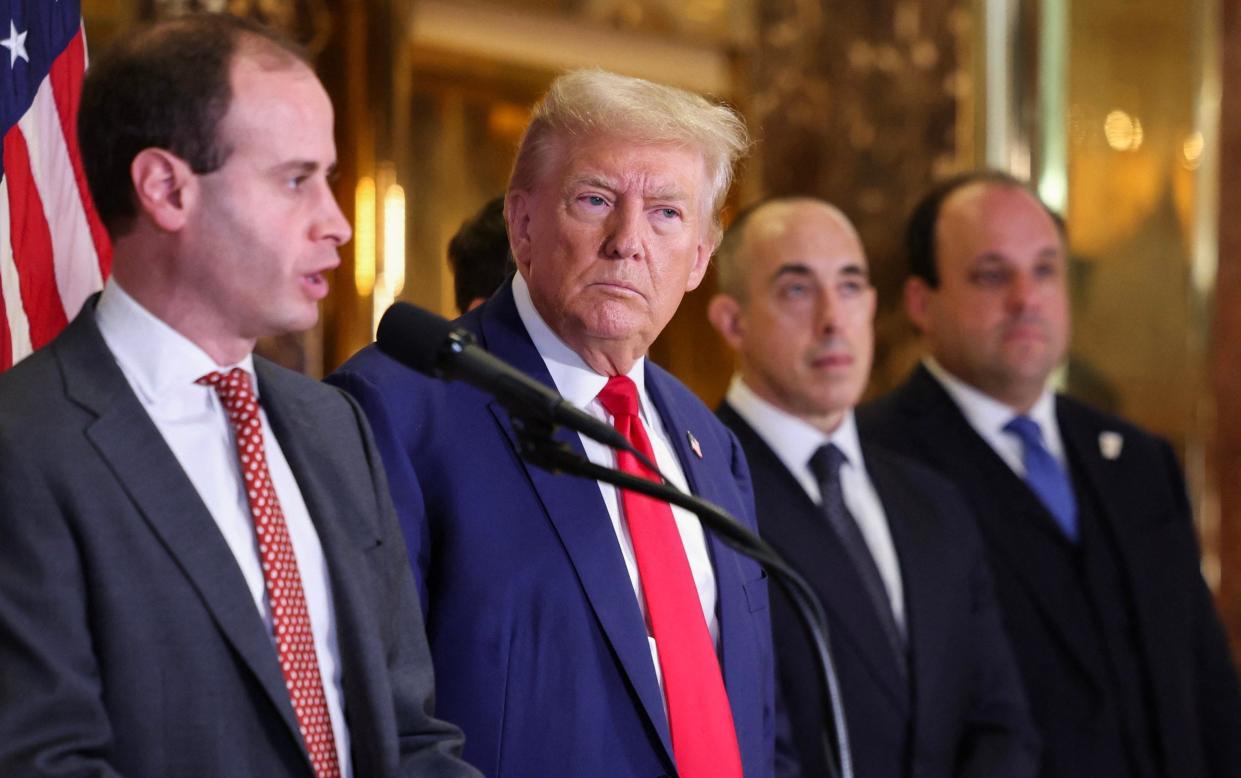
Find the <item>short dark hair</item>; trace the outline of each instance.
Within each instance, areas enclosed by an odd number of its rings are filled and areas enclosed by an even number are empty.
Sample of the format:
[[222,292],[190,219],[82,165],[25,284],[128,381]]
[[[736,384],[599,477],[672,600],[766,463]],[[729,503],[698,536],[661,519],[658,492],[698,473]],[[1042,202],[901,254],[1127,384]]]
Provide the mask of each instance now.
[[930,288],[937,288],[940,280],[937,266],[936,245],[936,228],[945,202],[954,193],[971,185],[984,184],[1026,191],[1043,207],[1064,237],[1065,225],[1062,217],[1046,205],[1027,183],[1008,173],[997,170],[986,169],[972,171],[956,175],[941,182],[928,191],[915,206],[908,221],[905,234],[905,244],[910,277],[921,278]]
[[474,299],[490,297],[515,268],[509,249],[509,243],[504,215],[504,195],[490,200],[460,226],[449,242],[447,249],[448,261],[453,270],[455,299],[459,311],[464,313]]
[[811,195],[776,195],[764,197],[747,205],[736,212],[725,231],[713,255],[717,276],[717,287],[719,291],[743,303],[747,302],[747,282],[738,257],[749,223],[756,213],[770,205],[794,203],[800,201],[815,201]]
[[270,68],[287,67],[297,62],[310,66],[306,53],[278,33],[252,21],[224,14],[191,14],[150,25],[120,39],[90,65],[83,85],[77,127],[80,150],[89,188],[101,220],[114,236],[127,230],[138,211],[129,171],[133,160],[145,148],[162,148],[182,158],[196,174],[210,173],[222,166],[232,151],[218,138],[218,126],[231,105],[231,65],[243,46],[270,62]]

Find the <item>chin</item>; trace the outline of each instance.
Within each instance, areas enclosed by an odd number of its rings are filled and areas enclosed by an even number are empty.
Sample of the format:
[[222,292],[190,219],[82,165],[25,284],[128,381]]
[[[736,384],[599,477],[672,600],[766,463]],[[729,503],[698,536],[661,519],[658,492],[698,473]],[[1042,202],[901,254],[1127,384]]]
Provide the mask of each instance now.
[[650,324],[645,317],[637,314],[627,308],[620,308],[616,306],[602,305],[588,311],[579,319],[583,324],[583,330],[593,338],[604,339],[632,339],[639,335]]

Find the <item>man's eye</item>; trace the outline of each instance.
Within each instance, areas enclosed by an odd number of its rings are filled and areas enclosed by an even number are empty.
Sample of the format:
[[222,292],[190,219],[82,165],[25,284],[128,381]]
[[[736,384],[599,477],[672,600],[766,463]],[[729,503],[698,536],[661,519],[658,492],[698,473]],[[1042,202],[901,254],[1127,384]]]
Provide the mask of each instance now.
[[999,286],[1006,282],[1008,277],[1008,273],[1002,270],[996,269],[986,269],[982,270],[977,270],[971,273],[970,278],[974,284],[982,286]]
[[585,195],[582,199],[585,204],[594,207],[601,207],[606,205],[606,201],[602,196],[596,195]]
[[657,209],[657,213],[660,217],[668,219],[676,219],[680,217],[679,211],[673,208],[661,208]]
[[1035,275],[1039,278],[1053,278],[1059,275],[1060,270],[1058,265],[1051,263],[1047,263],[1037,266],[1035,269]]

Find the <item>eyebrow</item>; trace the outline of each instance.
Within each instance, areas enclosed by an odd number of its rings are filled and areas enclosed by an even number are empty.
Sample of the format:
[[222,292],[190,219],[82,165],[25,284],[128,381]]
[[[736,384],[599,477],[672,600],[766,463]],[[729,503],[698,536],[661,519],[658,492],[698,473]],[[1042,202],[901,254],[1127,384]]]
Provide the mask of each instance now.
[[778,281],[785,276],[808,276],[812,275],[810,268],[804,263],[793,262],[781,264],[770,277],[770,281],[773,283]]
[[[813,276],[813,272],[807,264],[800,262],[790,262],[780,265],[772,275],[770,281],[773,283],[786,276],[792,275],[799,276]],[[868,270],[863,266],[857,263],[850,263],[839,270],[838,275],[868,279]]]
[[610,191],[616,191],[616,186],[615,182],[597,175],[585,175],[570,180],[570,188],[585,186],[603,189]]
[[[1007,256],[999,252],[991,251],[987,251],[977,256],[974,261],[975,264],[1002,262],[1007,262]],[[1054,258],[1060,256],[1067,256],[1066,252],[1061,248],[1057,246],[1047,246],[1038,251],[1037,258]]]
[[[654,188],[643,196],[646,201],[668,201],[683,202],[689,200],[689,196],[673,184]],[[618,192],[618,184],[614,181],[595,174],[589,174],[573,179],[570,183],[571,187],[585,186],[603,189],[612,192]]]
[[[271,168],[275,173],[286,173],[295,172],[307,174],[312,174],[320,170],[322,166],[317,162],[310,160],[291,160],[278,163]],[[326,167],[326,174],[329,178],[336,174],[337,166],[334,162]]]

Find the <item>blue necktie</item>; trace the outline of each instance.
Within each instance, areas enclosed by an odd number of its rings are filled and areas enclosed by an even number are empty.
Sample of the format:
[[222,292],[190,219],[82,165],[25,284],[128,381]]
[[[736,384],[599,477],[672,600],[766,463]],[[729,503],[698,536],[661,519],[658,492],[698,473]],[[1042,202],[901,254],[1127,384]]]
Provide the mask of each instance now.
[[1075,543],[1078,539],[1077,505],[1072,485],[1065,471],[1044,445],[1040,425],[1025,415],[1017,415],[1003,427],[1004,431],[1017,436],[1023,445],[1023,458],[1026,471],[1025,480],[1042,502],[1066,536]]

